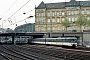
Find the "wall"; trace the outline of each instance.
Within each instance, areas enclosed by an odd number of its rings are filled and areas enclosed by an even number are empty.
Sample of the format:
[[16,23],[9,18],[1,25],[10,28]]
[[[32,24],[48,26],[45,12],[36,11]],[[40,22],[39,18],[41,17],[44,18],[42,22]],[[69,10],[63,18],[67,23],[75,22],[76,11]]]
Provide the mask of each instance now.
[[90,44],[90,32],[84,32],[83,35],[83,40],[84,44]]

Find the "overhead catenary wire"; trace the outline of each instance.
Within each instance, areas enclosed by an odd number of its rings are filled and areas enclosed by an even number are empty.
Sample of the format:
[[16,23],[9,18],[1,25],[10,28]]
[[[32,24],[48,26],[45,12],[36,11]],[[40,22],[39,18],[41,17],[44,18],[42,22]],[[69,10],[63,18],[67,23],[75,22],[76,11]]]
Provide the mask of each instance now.
[[[21,8],[27,4],[30,0],[26,3],[18,10],[12,15],[7,19],[9,19],[17,13]],[[22,19],[24,20],[21,20],[12,24],[11,25],[15,25],[13,24],[18,23],[27,19]],[[26,13],[25,14],[30,12],[34,10],[35,8],[29,11],[23,13],[23,14]],[[54,1],[52,0],[48,2]],[[33,18],[35,16],[34,14]],[[7,27],[8,27],[8,26],[7,25]],[[10,25],[9,25],[9,26],[10,26]]]
[[35,8],[31,10],[23,13],[24,14],[28,13],[34,10]]
[[13,16],[20,10],[22,9],[20,8],[22,8],[28,3],[29,3],[30,0],[28,0],[24,5],[20,7],[17,11],[8,18],[9,19]]
[[[28,13],[34,10],[35,8],[31,10],[23,13],[24,14]],[[52,0],[48,1],[50,2],[54,1]]]
[[[14,1],[14,2],[8,9],[3,15],[4,16],[13,6],[17,1],[17,0]],[[6,19],[3,24],[7,21]],[[11,24],[11,23],[10,22],[10,24]]]
[[[8,21],[11,25],[13,24],[11,20],[9,20],[12,16],[14,16],[20,9],[21,11],[21,7],[22,8],[28,3],[29,3],[30,0],[28,0],[24,5],[20,7],[17,11],[8,18],[4,23],[8,20]],[[11,24],[10,22],[11,21]]]
[[[22,20],[16,22],[12,24],[13,25],[20,22],[24,21],[29,18],[33,17],[34,16],[30,16]],[[6,27],[11,26],[11,25],[7,25],[9,26],[4,26]]]
[[13,6],[17,1],[17,0],[14,1],[14,2],[8,9],[3,15],[7,13]]

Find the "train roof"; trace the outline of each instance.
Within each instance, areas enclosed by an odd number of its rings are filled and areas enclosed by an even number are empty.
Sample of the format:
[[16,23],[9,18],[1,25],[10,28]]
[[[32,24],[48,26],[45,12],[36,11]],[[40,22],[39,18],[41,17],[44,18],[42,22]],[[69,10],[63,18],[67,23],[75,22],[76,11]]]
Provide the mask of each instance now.
[[58,38],[35,38],[38,39],[78,39],[75,37],[60,37]]

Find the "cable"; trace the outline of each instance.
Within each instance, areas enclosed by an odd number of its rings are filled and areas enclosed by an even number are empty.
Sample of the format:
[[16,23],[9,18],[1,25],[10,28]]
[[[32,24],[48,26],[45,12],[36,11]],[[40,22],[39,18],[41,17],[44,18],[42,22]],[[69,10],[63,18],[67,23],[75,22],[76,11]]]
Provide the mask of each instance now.
[[[27,4],[30,0],[26,3],[18,10],[11,16],[7,19],[9,19],[18,12],[21,8]],[[14,23],[13,24],[13,25],[22,21],[26,20],[27,18],[25,19]],[[34,10],[35,8],[34,9],[27,12],[22,13],[25,14]],[[28,18],[33,17],[31,16],[29,17]],[[52,0],[49,2],[54,1]],[[33,18],[35,16],[34,14]],[[9,26],[10,26],[10,25],[9,24]],[[7,26],[6,25],[6,27],[7,27]]]
[[[34,10],[35,8],[31,10],[23,13],[24,14],[25,14]],[[54,1],[52,0],[48,2]]]
[[14,15],[22,8],[27,4],[30,0],[28,1],[19,9],[12,15],[7,19],[9,19]]
[[35,8],[27,12],[22,13],[25,14],[34,10]]
[[3,15],[9,11],[16,2],[17,0],[14,1],[14,2],[10,7]]
[[[20,22],[24,21],[30,17],[27,17],[27,18],[14,23],[13,24],[13,25]],[[12,25],[7,25],[9,26],[4,26],[7,27]]]
[[[16,12],[7,19],[10,24],[12,25],[13,24],[11,20],[9,22],[9,20],[12,16],[16,14],[19,10],[25,6],[30,0],[28,0],[24,5],[19,8]],[[10,22],[11,21],[11,24]],[[4,21],[4,23],[5,23],[5,22]]]

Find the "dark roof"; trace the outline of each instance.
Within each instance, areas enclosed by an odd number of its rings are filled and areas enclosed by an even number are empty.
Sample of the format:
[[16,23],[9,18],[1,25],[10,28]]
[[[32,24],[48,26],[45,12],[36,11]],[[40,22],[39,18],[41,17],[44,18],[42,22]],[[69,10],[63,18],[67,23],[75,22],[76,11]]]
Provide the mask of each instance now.
[[43,1],[42,1],[38,7],[38,9],[42,9],[45,8],[45,5]]
[[18,26],[13,30],[15,30],[24,26],[31,25],[35,25],[35,23],[28,23],[26,24],[25,24]]
[[49,9],[53,9],[51,8],[55,9],[68,7],[79,6],[81,7],[90,6],[90,1],[78,1],[72,0],[69,2],[64,2],[52,3],[46,3],[46,4],[42,1],[38,7],[35,8],[38,9],[46,9],[44,8]]

